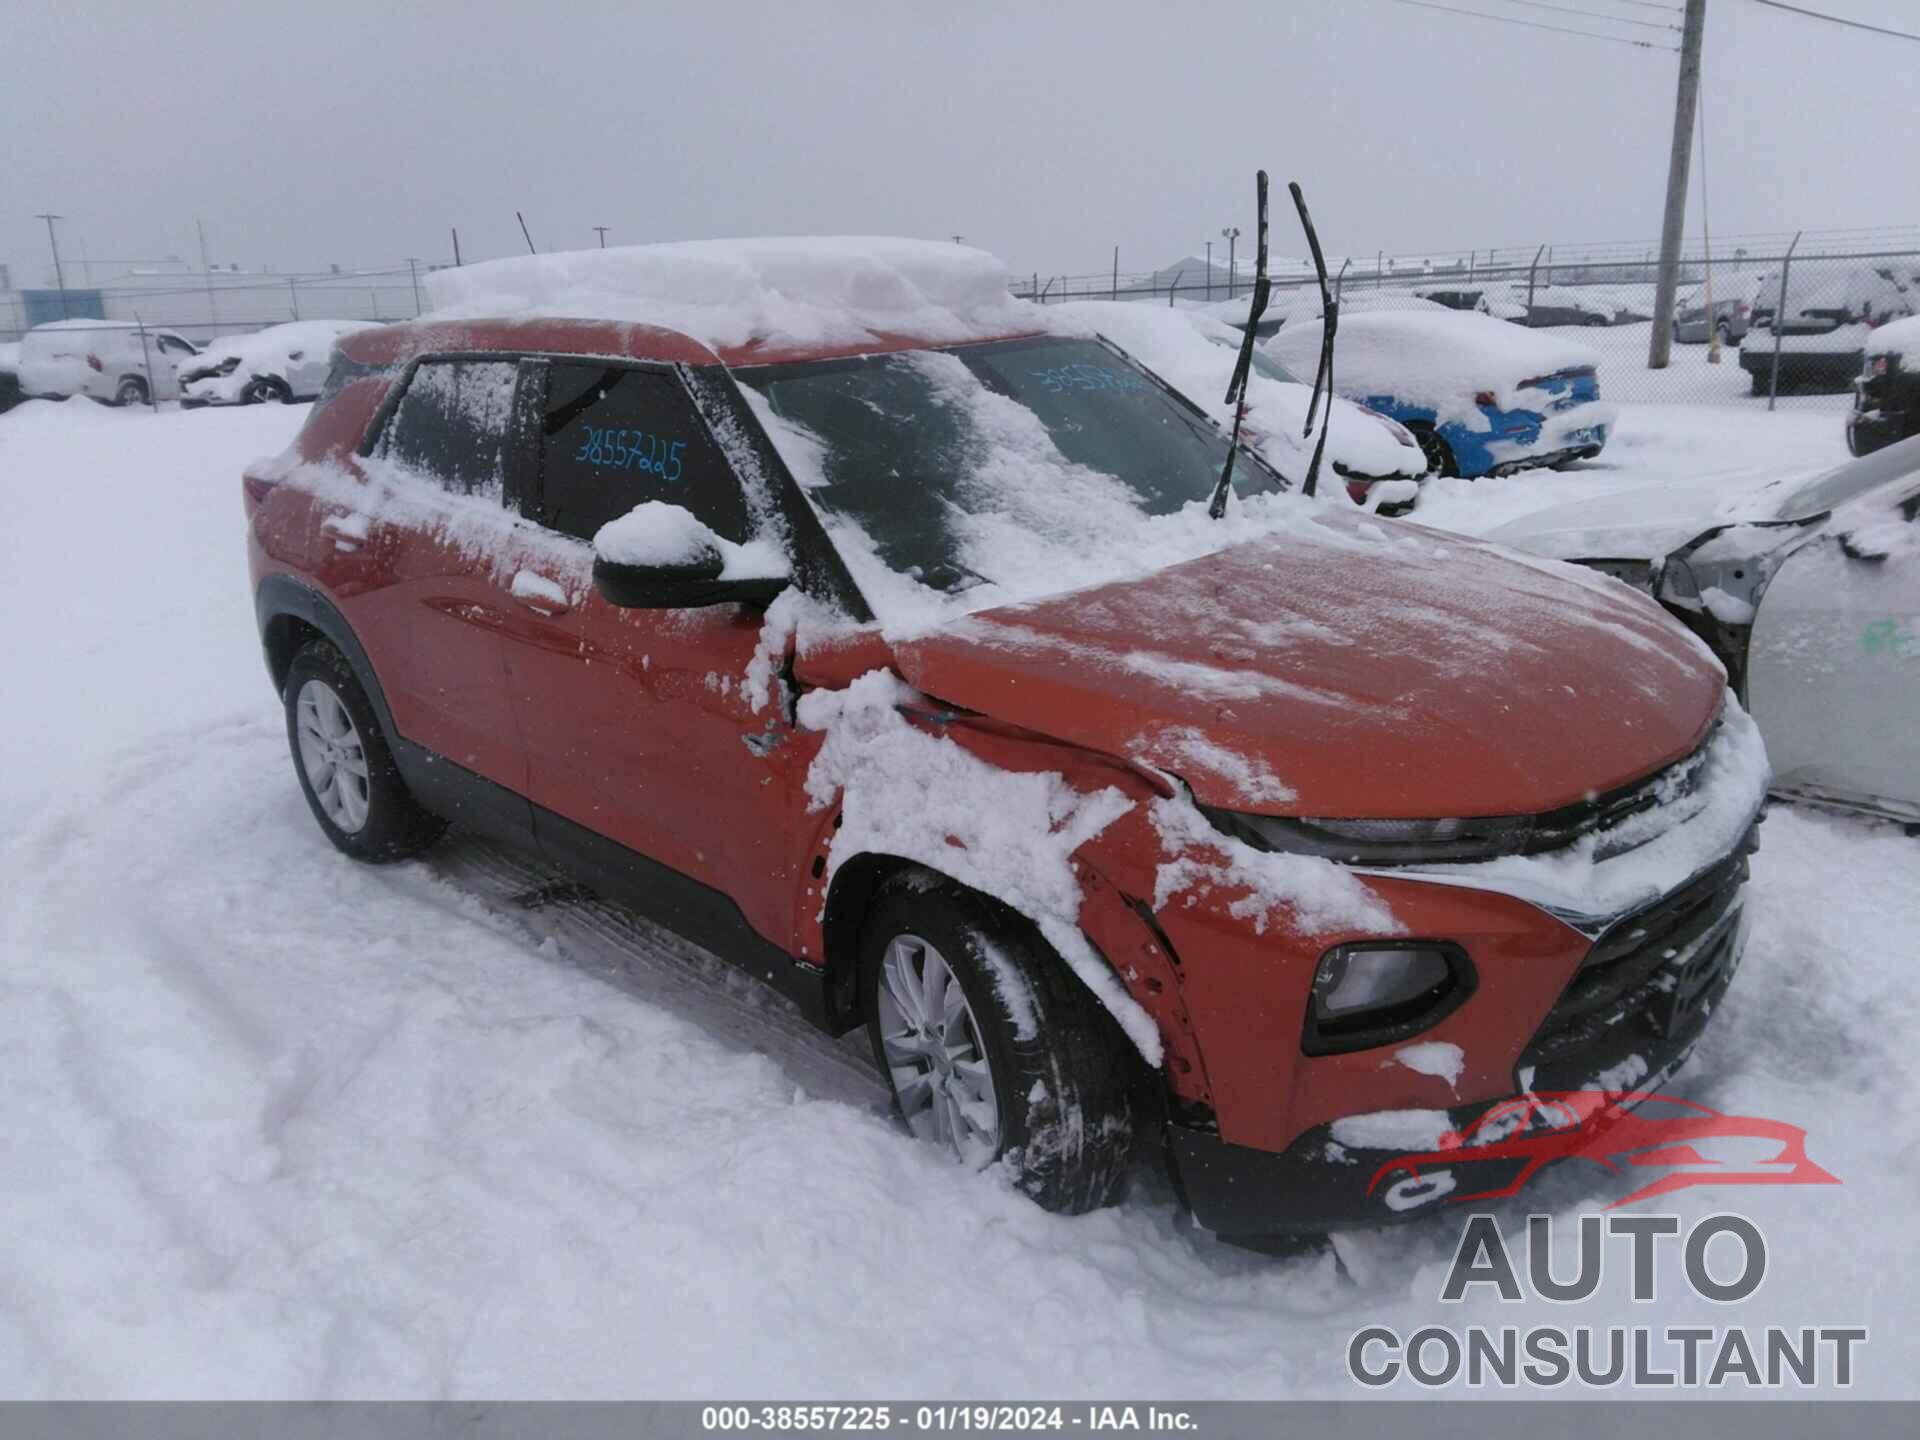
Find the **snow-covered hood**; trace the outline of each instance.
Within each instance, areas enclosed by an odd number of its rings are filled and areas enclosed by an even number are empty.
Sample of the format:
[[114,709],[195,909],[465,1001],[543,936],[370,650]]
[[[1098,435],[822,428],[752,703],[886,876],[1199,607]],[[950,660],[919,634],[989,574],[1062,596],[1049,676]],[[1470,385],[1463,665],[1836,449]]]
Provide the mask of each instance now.
[[1590,559],[1657,560],[1721,521],[1724,501],[1715,495],[1664,484],[1627,490],[1548,507],[1518,517],[1487,532],[1487,540],[1557,559]]
[[1356,514],[1346,526],[1378,537],[1369,553],[1283,533],[1127,581],[976,614],[890,646],[894,668],[920,691],[956,707],[1180,775],[1204,803],[1243,810],[1328,818],[1433,818],[1542,813],[1638,779],[1690,752],[1708,729],[1725,684],[1718,662],[1653,603],[1608,579],[1412,525],[1382,526]]
[[188,396],[235,398],[251,379],[266,374],[285,376],[296,352],[305,358],[325,358],[335,344],[344,337],[375,326],[369,322],[320,321],[293,322],[246,334],[222,336],[209,343],[201,354],[178,367]]

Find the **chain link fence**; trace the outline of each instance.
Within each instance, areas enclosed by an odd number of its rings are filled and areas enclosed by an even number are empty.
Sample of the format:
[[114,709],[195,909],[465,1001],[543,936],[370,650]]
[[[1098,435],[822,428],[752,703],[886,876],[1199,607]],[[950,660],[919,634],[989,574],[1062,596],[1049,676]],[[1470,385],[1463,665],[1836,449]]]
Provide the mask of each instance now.
[[[1882,243],[1862,248],[1856,235],[1802,244],[1784,238],[1777,249],[1736,246],[1709,262],[1698,252],[1683,256],[1667,366],[1649,368],[1657,270],[1650,253],[1555,259],[1547,246],[1525,252],[1473,252],[1463,257],[1369,257],[1366,262],[1340,261],[1334,281],[1348,315],[1374,309],[1443,307],[1472,310],[1577,340],[1598,354],[1603,395],[1617,401],[1846,408],[1872,327],[1920,310],[1920,238],[1900,232],[1867,232],[1865,238]],[[1252,275],[1244,261],[1227,268],[1215,261],[1144,272],[1026,276],[1013,284],[1014,294],[1045,304],[1094,299],[1212,308],[1230,320],[1247,301]],[[1318,279],[1290,259],[1275,266],[1268,318],[1312,319],[1319,311]]]
[[200,344],[219,335],[247,332],[291,321],[316,319],[390,321],[414,318],[425,305],[423,280],[440,262],[418,261],[385,267],[280,274],[184,270],[128,274],[97,286],[66,286],[6,291],[0,311],[0,341],[16,341],[32,326],[64,318],[102,319],[174,332]]

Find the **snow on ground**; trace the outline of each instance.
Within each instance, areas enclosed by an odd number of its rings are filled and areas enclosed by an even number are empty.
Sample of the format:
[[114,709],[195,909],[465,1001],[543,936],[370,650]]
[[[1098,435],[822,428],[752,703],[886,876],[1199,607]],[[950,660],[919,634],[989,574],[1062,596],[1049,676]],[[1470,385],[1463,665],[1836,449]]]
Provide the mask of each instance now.
[[[1227,1248],[1194,1229],[1150,1172],[1121,1207],[1071,1221],[1043,1215],[991,1176],[966,1175],[894,1129],[858,1041],[823,1041],[772,995],[648,928],[470,840],[391,869],[358,868],[328,848],[300,799],[255,643],[245,581],[238,474],[248,458],[278,449],[305,412],[282,407],[160,415],[34,402],[0,418],[0,657],[13,684],[0,739],[0,1175],[0,1394],[46,1396],[1342,1396],[1346,1337],[1366,1324],[1869,1324],[1856,1396],[1914,1394],[1904,1338],[1920,1320],[1904,1223],[1920,1173],[1920,1014],[1911,967],[1920,936],[1920,844],[1887,827],[1775,808],[1755,864],[1753,942],[1734,990],[1674,1092],[1727,1111],[1798,1123],[1840,1187],[1694,1189],[1658,1203],[1685,1218],[1737,1209],[1765,1229],[1772,1263],[1760,1294],[1733,1309],[1686,1299],[1635,1308],[1615,1264],[1603,1295],[1582,1306],[1436,1302],[1458,1219],[1342,1239],[1343,1276],[1325,1255],[1278,1262]],[[1571,1215],[1635,1184],[1613,1180],[1594,1199],[1561,1173],[1499,1211],[1511,1237],[1531,1208]],[[1611,464],[1659,470],[1655,436],[1683,444],[1687,416],[1630,413]],[[1728,475],[1811,452],[1811,440],[1766,438],[1725,462]]]
[[1710,514],[1715,500],[1752,489],[1783,476],[1811,474],[1847,461],[1842,416],[1829,409],[1767,412],[1761,407],[1671,403],[1623,405],[1608,444],[1599,456],[1563,471],[1537,470],[1481,479],[1431,478],[1424,483],[1414,517],[1422,524],[1482,536],[1505,522],[1547,507],[1626,491],[1658,487],[1671,491],[1676,506],[1687,507],[1697,500],[1701,513]]

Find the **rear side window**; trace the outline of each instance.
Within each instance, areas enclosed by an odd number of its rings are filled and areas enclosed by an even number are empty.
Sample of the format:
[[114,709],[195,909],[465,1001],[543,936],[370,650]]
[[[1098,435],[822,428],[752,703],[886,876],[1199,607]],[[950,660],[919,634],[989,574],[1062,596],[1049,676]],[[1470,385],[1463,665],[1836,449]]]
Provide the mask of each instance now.
[[749,517],[740,487],[723,452],[715,444],[675,373],[593,363],[555,362],[548,367],[548,386],[539,433],[542,519],[549,528],[589,541],[600,527],[646,501],[661,501],[683,506],[721,536],[739,543],[749,538]]
[[417,367],[372,453],[432,476],[446,489],[500,500],[504,498],[506,457],[518,366],[512,361],[478,360],[424,361]]

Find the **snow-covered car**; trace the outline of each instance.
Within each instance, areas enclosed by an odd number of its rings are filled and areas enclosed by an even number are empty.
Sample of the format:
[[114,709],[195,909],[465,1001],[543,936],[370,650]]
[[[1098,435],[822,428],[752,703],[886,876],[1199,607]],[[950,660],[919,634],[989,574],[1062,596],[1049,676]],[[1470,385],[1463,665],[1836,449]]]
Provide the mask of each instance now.
[[[1269,339],[1286,326],[1320,321],[1324,306],[1318,289],[1305,285],[1287,290],[1275,290],[1265,313],[1255,327],[1256,338]],[[1442,311],[1449,307],[1403,290],[1378,290],[1357,288],[1340,291],[1338,301],[1341,318],[1356,314],[1383,311],[1403,312]],[[1244,296],[1235,300],[1216,302],[1209,306],[1193,307],[1197,313],[1214,318],[1244,332],[1249,310],[1249,302]]]
[[1709,324],[1709,308],[1703,286],[1678,302],[1673,323],[1673,340],[1677,343],[1706,343],[1716,334],[1723,345],[1735,344],[1744,338],[1749,328],[1751,311],[1746,299],[1723,294],[1715,296],[1711,307],[1713,319]]
[[1635,516],[1637,493],[1534,513],[1494,530],[1487,539],[1597,568],[1654,595],[1712,646],[1760,728],[1775,770],[1775,790],[1784,795],[1920,823],[1920,624],[1920,438],[1915,436],[1810,478],[1786,479],[1722,505],[1712,525],[1694,529],[1681,511],[1662,521]]
[[1855,385],[1855,404],[1847,419],[1846,434],[1850,454],[1861,456],[1920,432],[1920,317],[1910,317],[1876,328],[1866,342],[1863,370]]
[[33,398],[62,399],[81,395],[115,405],[136,405],[179,398],[177,367],[199,354],[196,346],[178,333],[125,322],[91,319],[70,319],[45,323],[28,330],[21,343],[20,381],[23,392]]
[[254,605],[296,779],[324,836],[349,857],[390,861],[429,845],[450,818],[524,846],[754,972],[833,1034],[863,1026],[905,1127],[1059,1210],[1089,1210],[1116,1194],[1136,1140],[1161,1139],[1186,1203],[1208,1228],[1242,1238],[1415,1216],[1366,1192],[1375,1165],[1530,1089],[1582,1089],[1611,1074],[1652,1089],[1689,1055],[1738,968],[1747,860],[1765,784],[1765,754],[1716,663],[1660,608],[1606,580],[1294,492],[1255,450],[1231,457],[1221,428],[1109,342],[1055,331],[991,257],[954,243],[822,238],[677,244],[523,257],[435,272],[426,320],[352,335],[292,447],[242,477]]
[[[1056,329],[1104,335],[1225,427],[1231,428],[1234,408],[1223,402],[1241,332],[1203,312],[1127,302],[1087,301],[1048,307],[1044,313]],[[1343,485],[1352,500],[1392,514],[1411,507],[1428,464],[1416,438],[1400,424],[1336,396],[1322,397],[1321,412],[1328,427],[1323,463],[1332,473],[1325,483]],[[1280,474],[1298,486],[1307,473],[1321,423],[1317,418],[1312,438],[1305,431],[1312,391],[1270,354],[1255,349],[1243,435]]]
[[1610,326],[1622,322],[1626,318],[1619,303],[1590,292],[1564,286],[1537,286],[1528,297],[1524,287],[1516,286],[1511,302],[1520,310],[1517,323],[1533,328],[1578,326],[1583,327]]
[[1752,394],[1766,394],[1773,386],[1777,361],[1779,390],[1842,391],[1849,389],[1862,370],[1867,346],[1876,327],[1916,314],[1916,296],[1908,281],[1890,271],[1860,268],[1797,295],[1790,286],[1787,319],[1782,323],[1771,311],[1756,313],[1740,348],[1739,365],[1750,374]]
[[224,336],[210,343],[196,360],[180,369],[183,407],[309,400],[318,395],[329,372],[332,348],[340,340],[370,326],[366,321],[312,320],[272,326],[253,333]]
[[[1546,466],[1560,467],[1598,455],[1606,443],[1616,410],[1601,400],[1595,352],[1573,339],[1530,332],[1487,315],[1433,308],[1433,313],[1394,311],[1346,314],[1344,302],[1335,338],[1339,357],[1333,373],[1338,392],[1361,406],[1396,419],[1417,437],[1435,474],[1475,477]],[[1285,326],[1264,348],[1292,370],[1311,373],[1317,364],[1323,327],[1318,320]]]

